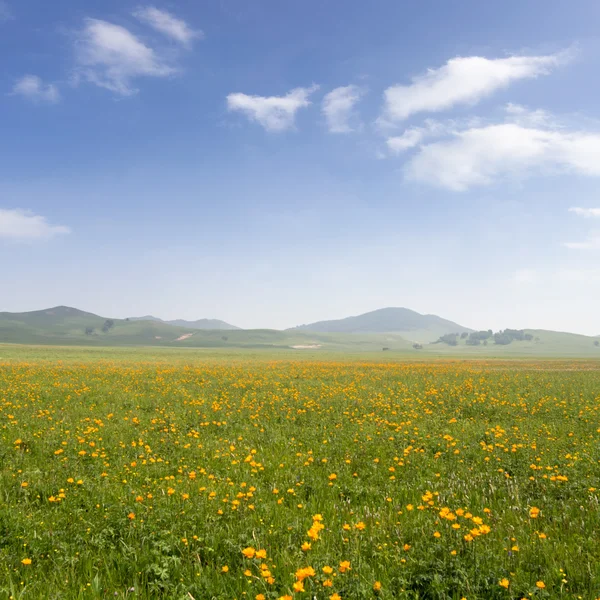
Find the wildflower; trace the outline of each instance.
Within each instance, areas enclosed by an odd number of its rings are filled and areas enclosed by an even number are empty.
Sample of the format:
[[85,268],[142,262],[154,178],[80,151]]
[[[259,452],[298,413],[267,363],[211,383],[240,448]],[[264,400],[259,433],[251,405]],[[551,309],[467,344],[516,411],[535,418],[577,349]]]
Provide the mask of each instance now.
[[31,565],[32,561],[30,558],[25,558],[21,560],[21,563],[26,566]]
[[304,542],[301,547],[302,551],[306,552],[307,551],[311,549],[311,544],[308,542]]
[[297,580],[302,581],[308,577],[312,577],[316,574],[314,570],[311,566],[307,566],[309,567],[302,568],[296,571],[295,576]]
[[221,570],[222,573],[227,573],[229,571],[229,567],[226,565],[224,565]]
[[332,573],[333,573],[333,568],[329,566],[324,566],[322,569],[323,573],[327,574],[328,575]]
[[499,581],[499,585],[504,588],[507,589],[508,589],[510,583],[508,579],[506,578],[504,578]]
[[303,584],[301,581],[298,581],[293,584],[293,590],[298,593],[306,591],[305,590]]
[[331,481],[333,481],[337,479],[337,475],[334,473],[333,473],[329,475],[328,479]]
[[342,600],[341,596],[339,594],[335,593],[330,596],[330,600]]
[[266,598],[264,594],[260,593],[255,596],[255,600],[266,600]]
[[243,548],[242,553],[245,557],[250,559],[254,557],[256,553],[256,550],[252,547],[248,547],[244,549]]
[[529,516],[532,518],[538,518],[538,517],[540,513],[540,509],[536,507],[532,507],[529,512]]
[[342,561],[341,563],[340,561],[339,569],[342,574],[348,570],[351,570],[350,562],[348,561]]
[[373,585],[373,590],[376,592],[380,591],[382,587],[382,585],[380,581],[375,581]]
[[127,518],[130,520],[134,520],[136,517],[135,513],[131,512],[127,515]]
[[323,581],[323,587],[332,587],[333,585],[333,581],[330,579],[325,579],[327,580]]
[[540,580],[541,581],[537,581],[535,585],[536,585],[536,587],[540,589],[544,589],[546,586],[544,582]]
[[437,532],[434,532],[433,536],[436,538],[440,538],[441,536],[440,532],[436,531]]
[[260,559],[265,559],[267,556],[266,550],[262,549],[258,550],[257,549],[255,556]]
[[356,524],[355,523],[355,528],[360,531],[364,530],[366,527],[365,523],[361,521]]

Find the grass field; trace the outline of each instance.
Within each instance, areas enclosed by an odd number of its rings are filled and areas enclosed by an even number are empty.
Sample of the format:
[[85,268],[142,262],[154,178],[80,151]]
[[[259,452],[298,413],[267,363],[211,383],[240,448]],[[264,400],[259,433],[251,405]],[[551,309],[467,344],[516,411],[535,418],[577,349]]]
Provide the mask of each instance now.
[[334,599],[367,598],[455,599],[600,598],[600,362],[591,360],[465,361],[405,362],[380,354],[368,360],[306,355],[282,359],[267,353],[213,353],[194,351],[24,348],[5,346],[0,349],[0,598]]

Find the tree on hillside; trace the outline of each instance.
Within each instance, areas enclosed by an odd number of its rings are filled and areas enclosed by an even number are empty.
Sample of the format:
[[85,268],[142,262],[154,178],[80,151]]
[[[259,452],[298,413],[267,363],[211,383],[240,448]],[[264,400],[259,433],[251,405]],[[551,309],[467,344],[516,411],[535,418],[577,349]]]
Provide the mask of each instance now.
[[600,341],[596,340],[595,339],[594,344],[596,347],[600,346]]
[[469,335],[468,332],[463,332],[460,337],[462,338],[460,339],[466,339],[468,336]]
[[453,333],[451,334],[447,334],[442,336],[438,339],[438,343],[439,342],[445,343],[451,346],[457,346],[458,344],[458,340],[459,334]]
[[416,350],[420,350],[424,347],[419,343],[414,343],[412,347]]
[[94,331],[93,328],[89,327],[88,326],[85,330],[85,335],[92,335]]
[[102,331],[105,333],[107,333],[114,325],[114,321],[111,319],[107,319],[103,325],[102,327]]

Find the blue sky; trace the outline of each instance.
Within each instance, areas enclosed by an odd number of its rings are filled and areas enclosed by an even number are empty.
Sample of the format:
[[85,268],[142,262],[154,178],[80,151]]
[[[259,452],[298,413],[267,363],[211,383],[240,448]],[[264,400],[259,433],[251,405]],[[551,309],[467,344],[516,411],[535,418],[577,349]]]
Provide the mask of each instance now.
[[115,318],[149,313],[165,318],[220,318],[243,327],[283,327],[395,305],[438,314],[474,328],[535,327],[600,334],[600,143],[598,2],[360,2],[355,0],[290,2],[233,0],[168,2],[0,0],[0,156],[0,264],[3,271],[0,310],[24,311],[63,303]]

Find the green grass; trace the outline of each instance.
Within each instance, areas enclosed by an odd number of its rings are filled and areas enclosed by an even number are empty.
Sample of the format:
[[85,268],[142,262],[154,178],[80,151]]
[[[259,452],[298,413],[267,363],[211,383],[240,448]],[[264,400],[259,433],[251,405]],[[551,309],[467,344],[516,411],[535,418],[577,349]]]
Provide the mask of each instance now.
[[[307,354],[269,350],[191,349],[6,347],[0,349],[0,598],[270,598],[330,598],[335,592],[343,598],[480,599],[600,597],[599,424],[600,362],[589,360],[407,362],[374,352],[351,360],[325,353],[319,361]],[[310,566],[315,572],[303,580],[304,592],[294,593],[298,570]],[[324,528],[311,540],[315,515],[321,515]],[[265,550],[266,558],[244,557],[245,549]]]

